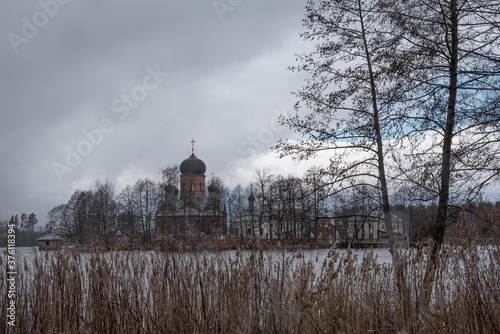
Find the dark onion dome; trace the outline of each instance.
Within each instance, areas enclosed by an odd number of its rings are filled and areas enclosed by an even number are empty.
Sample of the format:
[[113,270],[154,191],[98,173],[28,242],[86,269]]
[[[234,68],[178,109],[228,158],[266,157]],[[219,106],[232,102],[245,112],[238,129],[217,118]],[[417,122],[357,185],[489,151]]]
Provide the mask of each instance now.
[[219,192],[219,188],[213,183],[211,183],[208,187],[208,189],[207,187],[209,193],[217,193]]
[[251,193],[248,198],[249,203],[250,202],[254,202],[255,200],[255,195],[254,197],[253,193]]
[[193,152],[192,154],[189,158],[184,160],[181,164],[179,169],[182,175],[204,175],[204,174],[206,170],[206,166],[204,162],[196,157]]

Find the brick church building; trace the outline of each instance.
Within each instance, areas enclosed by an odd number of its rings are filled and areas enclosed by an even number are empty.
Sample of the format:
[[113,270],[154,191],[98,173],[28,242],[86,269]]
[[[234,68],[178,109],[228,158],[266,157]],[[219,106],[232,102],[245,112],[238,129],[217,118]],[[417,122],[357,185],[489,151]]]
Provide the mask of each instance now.
[[183,161],[180,165],[180,192],[176,185],[168,184],[165,188],[165,198],[157,214],[156,221],[156,237],[161,239],[161,236],[170,236],[176,239],[184,239],[215,240],[225,239],[227,235],[227,216],[225,210],[225,205],[221,203],[219,196],[219,188],[214,183],[214,179],[207,188],[205,181],[206,164],[194,155],[194,141],[192,141],[193,145],[191,156]]

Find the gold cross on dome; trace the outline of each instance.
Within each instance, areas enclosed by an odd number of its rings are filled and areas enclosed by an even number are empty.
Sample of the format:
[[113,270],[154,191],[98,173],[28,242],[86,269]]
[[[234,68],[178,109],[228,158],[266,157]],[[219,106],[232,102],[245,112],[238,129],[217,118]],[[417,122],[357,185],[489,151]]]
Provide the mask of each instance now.
[[212,179],[212,183],[214,183],[215,179],[215,175],[212,171],[211,175]]
[[194,144],[197,142],[193,139],[190,141],[192,145],[192,152],[194,155]]

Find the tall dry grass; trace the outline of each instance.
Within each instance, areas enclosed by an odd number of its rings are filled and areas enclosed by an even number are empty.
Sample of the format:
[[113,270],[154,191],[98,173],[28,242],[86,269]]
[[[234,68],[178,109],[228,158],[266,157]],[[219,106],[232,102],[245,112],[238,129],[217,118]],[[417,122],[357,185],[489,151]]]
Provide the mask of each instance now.
[[[411,324],[402,324],[402,309],[395,284],[392,265],[380,263],[372,252],[368,251],[360,259],[351,251],[340,253],[332,249],[322,262],[312,259],[305,259],[302,252],[270,251],[261,250],[229,252],[104,252],[80,253],[72,250],[36,253],[33,262],[21,264],[17,279],[16,328],[6,325],[6,270],[5,263],[0,266],[0,298],[2,302],[0,328],[3,333],[301,333],[496,333],[500,332],[500,252],[498,246],[482,246],[476,241],[461,242],[457,239],[443,248],[438,274],[432,296],[430,313],[413,315]],[[410,300],[413,309],[425,267],[426,249],[408,249],[401,258],[411,293]]]

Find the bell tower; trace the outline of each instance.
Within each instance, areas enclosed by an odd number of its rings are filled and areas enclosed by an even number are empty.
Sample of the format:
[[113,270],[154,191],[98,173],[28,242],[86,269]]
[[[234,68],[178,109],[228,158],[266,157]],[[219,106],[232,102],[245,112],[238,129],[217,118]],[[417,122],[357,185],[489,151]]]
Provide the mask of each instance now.
[[193,138],[191,141],[192,148],[192,152],[191,156],[183,161],[180,166],[180,170],[181,174],[180,178],[181,188],[180,195],[181,199],[205,199],[205,178],[206,166],[204,162],[196,157],[194,153],[195,149],[194,143],[196,143]]

